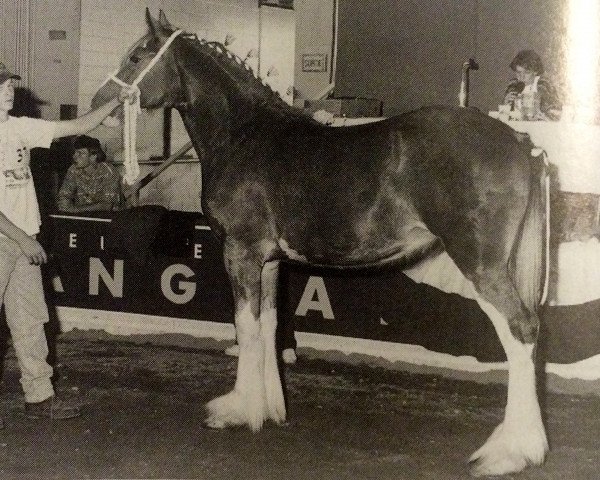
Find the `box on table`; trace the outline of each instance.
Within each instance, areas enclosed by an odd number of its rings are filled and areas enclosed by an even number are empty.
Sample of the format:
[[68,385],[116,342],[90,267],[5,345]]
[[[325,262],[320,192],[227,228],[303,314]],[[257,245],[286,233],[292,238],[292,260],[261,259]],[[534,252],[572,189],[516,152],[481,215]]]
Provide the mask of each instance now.
[[332,114],[337,117],[382,117],[383,101],[369,98],[331,98],[320,100],[296,99],[293,104],[299,108],[303,108],[313,113],[319,110],[324,110]]

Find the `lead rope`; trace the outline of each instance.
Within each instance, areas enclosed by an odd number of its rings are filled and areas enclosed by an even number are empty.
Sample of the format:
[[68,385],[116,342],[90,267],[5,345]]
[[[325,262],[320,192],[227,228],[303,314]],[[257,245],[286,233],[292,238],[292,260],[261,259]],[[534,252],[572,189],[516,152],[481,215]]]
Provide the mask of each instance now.
[[550,165],[546,151],[539,148],[534,148],[532,151],[532,156],[536,156],[543,155],[543,158],[546,172],[544,180],[545,191],[545,198],[546,206],[545,211],[546,215],[545,234],[546,238],[545,245],[545,276],[542,295],[539,304],[542,305],[546,302],[549,290],[550,272],[550,235],[551,231],[550,226],[550,178],[549,167]]
[[548,294],[550,277],[550,223],[551,222],[550,215],[551,215],[550,208],[550,184],[549,161],[546,153],[544,150],[544,161],[546,168],[545,182],[546,192],[546,243],[545,247],[546,253],[546,263],[545,282],[542,296],[540,304],[544,304],[546,302]]
[[128,185],[133,185],[139,176],[140,172],[136,147],[137,125],[137,116],[141,113],[140,96],[141,93],[138,84],[158,61],[168,48],[175,38],[183,32],[183,30],[176,30],[161,47],[156,54],[133,82],[129,84],[116,77],[119,68],[110,74],[101,85],[102,86],[111,80],[124,87],[128,87],[134,89],[135,93],[135,101],[131,103],[127,101],[123,103],[124,115],[123,139],[124,149],[124,163],[125,173],[123,177]]

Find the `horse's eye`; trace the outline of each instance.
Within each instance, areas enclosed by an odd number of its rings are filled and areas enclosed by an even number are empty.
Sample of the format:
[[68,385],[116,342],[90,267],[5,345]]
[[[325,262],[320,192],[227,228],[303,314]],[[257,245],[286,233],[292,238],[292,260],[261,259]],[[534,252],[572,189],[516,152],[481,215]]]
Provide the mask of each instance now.
[[134,63],[138,63],[140,59],[138,56],[134,55],[133,54],[130,58],[130,61]]

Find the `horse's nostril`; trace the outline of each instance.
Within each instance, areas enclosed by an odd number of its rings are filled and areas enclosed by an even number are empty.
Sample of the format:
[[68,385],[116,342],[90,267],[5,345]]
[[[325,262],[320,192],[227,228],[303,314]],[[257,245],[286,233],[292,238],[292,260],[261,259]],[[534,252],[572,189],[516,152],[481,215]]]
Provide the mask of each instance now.
[[140,59],[138,56],[133,55],[130,57],[130,61],[134,63],[138,63]]

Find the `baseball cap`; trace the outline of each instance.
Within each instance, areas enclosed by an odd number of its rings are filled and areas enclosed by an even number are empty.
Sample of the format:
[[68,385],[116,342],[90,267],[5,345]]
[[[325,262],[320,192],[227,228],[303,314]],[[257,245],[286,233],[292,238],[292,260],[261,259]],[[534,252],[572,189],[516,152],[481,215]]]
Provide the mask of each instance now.
[[0,62],[0,84],[1,84],[7,81],[8,79],[13,78],[19,80],[22,78],[18,75],[13,73],[8,70],[4,63]]

